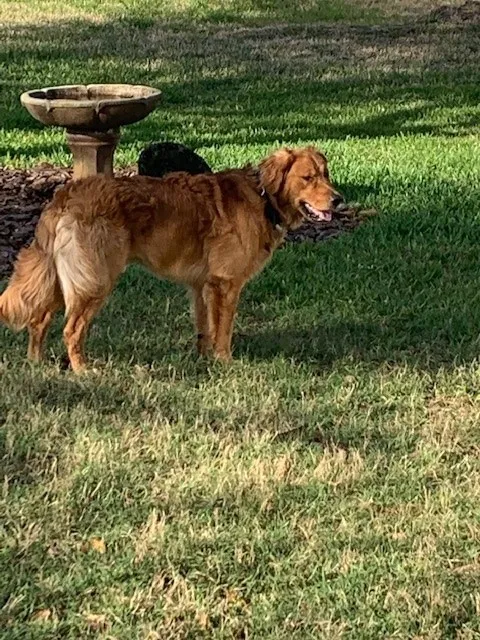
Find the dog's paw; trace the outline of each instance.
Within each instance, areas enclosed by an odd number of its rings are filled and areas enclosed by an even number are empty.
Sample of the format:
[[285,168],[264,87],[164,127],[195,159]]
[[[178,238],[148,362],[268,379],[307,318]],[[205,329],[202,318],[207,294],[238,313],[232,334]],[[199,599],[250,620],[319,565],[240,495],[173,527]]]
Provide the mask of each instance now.
[[230,352],[224,351],[216,351],[213,355],[215,361],[224,364],[228,364],[232,362],[232,356]]

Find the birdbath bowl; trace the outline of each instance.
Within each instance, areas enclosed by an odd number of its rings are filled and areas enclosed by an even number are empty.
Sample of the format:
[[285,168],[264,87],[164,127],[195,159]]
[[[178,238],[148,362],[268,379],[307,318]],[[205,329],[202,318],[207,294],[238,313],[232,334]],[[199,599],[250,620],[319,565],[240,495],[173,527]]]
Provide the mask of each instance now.
[[66,129],[67,142],[72,152],[74,164],[73,179],[99,174],[113,175],[113,156],[120,136],[119,128],[143,119],[157,107],[162,94],[157,90],[148,86],[116,84],[96,85],[68,85],[29,91],[22,94],[20,98],[22,104],[34,118],[46,125],[62,127]]

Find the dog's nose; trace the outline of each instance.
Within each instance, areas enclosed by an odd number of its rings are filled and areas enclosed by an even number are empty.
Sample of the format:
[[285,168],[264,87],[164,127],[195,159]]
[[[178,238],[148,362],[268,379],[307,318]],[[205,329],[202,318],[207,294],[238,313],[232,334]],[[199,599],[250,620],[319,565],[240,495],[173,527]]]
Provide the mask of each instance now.
[[343,197],[338,193],[334,193],[332,196],[331,201],[331,207],[336,210],[339,206],[345,202]]

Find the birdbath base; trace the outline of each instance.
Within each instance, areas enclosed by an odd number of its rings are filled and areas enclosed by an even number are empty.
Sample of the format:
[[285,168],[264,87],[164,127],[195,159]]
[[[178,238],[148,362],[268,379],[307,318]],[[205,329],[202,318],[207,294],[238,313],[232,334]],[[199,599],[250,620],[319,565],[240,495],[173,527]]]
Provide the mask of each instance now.
[[78,179],[93,175],[102,174],[109,176],[113,176],[113,156],[120,137],[119,129],[115,129],[105,132],[82,132],[67,130],[66,137],[73,156],[73,179]]

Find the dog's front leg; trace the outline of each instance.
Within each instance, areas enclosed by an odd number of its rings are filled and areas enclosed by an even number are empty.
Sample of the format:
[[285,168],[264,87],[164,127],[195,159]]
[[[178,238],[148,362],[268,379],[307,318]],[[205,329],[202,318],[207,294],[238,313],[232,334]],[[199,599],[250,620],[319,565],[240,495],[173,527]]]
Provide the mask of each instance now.
[[231,360],[231,345],[234,321],[239,298],[241,290],[241,284],[231,281],[220,279],[216,279],[205,286],[206,294],[208,323],[213,345],[214,356],[218,359],[227,362]]

